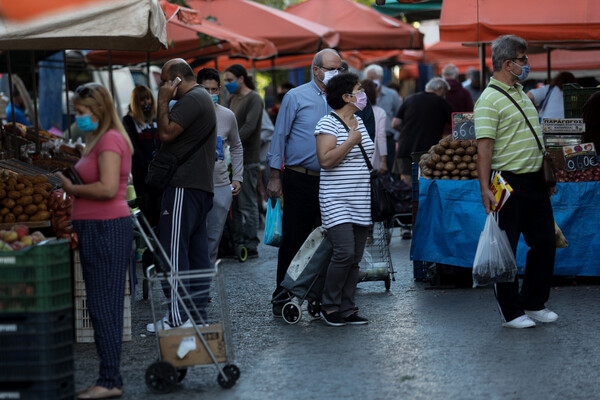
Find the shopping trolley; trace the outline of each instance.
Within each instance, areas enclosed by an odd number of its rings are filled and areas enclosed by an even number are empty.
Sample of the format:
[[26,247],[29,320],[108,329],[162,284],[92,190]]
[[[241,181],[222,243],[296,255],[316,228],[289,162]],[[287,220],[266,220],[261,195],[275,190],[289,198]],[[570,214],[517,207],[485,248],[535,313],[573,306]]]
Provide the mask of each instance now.
[[[236,365],[229,362],[233,357],[229,316],[222,275],[218,270],[219,263],[212,269],[188,272],[174,272],[168,257],[147,220],[140,211],[136,210],[132,214],[133,221],[149,249],[155,256],[155,263],[146,269],[146,274],[149,284],[149,296],[153,321],[162,321],[162,306],[173,303],[182,308],[188,318],[190,327],[166,329],[156,329],[161,322],[155,323],[158,360],[147,368],[145,376],[146,384],[152,392],[164,394],[172,391],[187,375],[187,367],[197,365],[214,365],[218,371],[217,382],[224,388],[231,388],[240,377],[240,370]],[[175,298],[168,300],[159,300],[153,290],[157,284],[175,294]],[[199,299],[208,299],[211,287],[217,291],[217,297],[212,297],[205,310],[198,309],[196,302]]]

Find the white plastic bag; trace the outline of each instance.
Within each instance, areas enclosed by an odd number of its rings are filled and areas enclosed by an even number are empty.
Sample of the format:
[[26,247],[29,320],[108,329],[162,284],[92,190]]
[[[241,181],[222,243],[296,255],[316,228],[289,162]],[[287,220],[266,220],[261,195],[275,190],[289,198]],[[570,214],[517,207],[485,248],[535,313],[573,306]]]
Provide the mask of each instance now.
[[505,232],[500,229],[494,217],[494,213],[489,213],[483,230],[480,236],[474,261],[472,273],[473,281],[473,287],[489,285],[493,283],[508,282],[513,282],[517,273],[517,269],[515,257]]

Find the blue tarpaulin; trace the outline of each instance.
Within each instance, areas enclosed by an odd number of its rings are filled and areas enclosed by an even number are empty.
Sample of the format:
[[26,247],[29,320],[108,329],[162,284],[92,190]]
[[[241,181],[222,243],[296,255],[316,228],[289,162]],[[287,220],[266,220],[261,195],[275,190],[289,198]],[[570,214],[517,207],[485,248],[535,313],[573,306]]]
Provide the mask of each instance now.
[[[429,180],[420,178],[419,207],[411,247],[411,259],[471,268],[472,266],[480,234],[484,227],[486,215],[481,200],[478,181]],[[558,183],[558,193],[551,198],[555,219],[569,243],[569,248],[557,249],[554,275],[600,276],[600,241],[596,238],[600,230],[600,182]],[[521,273],[525,266],[525,259],[528,248],[521,236],[517,251],[517,264]]]
[[42,125],[42,129],[47,130],[54,127],[62,131],[68,127],[63,126],[63,117],[62,98],[64,98],[63,77],[64,73],[63,64],[63,55],[61,51],[47,58],[47,60],[39,62],[39,117]]

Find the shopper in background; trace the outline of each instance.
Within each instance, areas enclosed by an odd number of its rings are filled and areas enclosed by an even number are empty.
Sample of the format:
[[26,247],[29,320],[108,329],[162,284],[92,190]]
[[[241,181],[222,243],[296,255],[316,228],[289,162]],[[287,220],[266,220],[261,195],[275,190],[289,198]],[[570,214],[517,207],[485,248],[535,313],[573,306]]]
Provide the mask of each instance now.
[[584,143],[594,143],[597,153],[600,152],[600,92],[596,92],[590,96],[584,105],[582,111],[582,117],[585,124],[585,131],[583,135],[583,139]]
[[234,112],[237,122],[239,134],[243,147],[244,168],[241,194],[233,200],[233,237],[236,247],[245,246],[249,259],[258,257],[257,247],[259,243],[258,234],[259,217],[256,187],[260,169],[260,158],[261,124],[264,106],[262,99],[256,91],[253,80],[242,65],[234,64],[227,68],[224,75],[225,86],[230,94],[229,107]]
[[387,165],[387,144],[385,128],[386,120],[387,117],[385,111],[380,107],[376,105],[376,85],[371,79],[364,79],[360,81],[361,86],[366,94],[369,101],[372,105],[375,123],[375,133],[374,137],[375,149],[371,161],[374,169],[378,171],[379,174],[384,174],[388,172]]
[[[266,194],[274,200],[283,196],[285,202],[282,223],[282,244],[279,249],[277,262],[276,287],[272,295],[276,299],[283,290],[281,285],[291,261],[313,229],[321,224],[319,201],[319,177],[321,168],[317,158],[314,133],[317,122],[331,111],[325,97],[325,86],[332,77],[339,73],[342,67],[341,60],[337,51],[328,48],[320,51],[313,57],[312,68],[313,80],[291,90],[285,95],[276,121],[274,133],[267,159],[270,169],[270,176]],[[283,302],[277,301],[273,305],[273,317],[281,317]]]
[[72,208],[73,227],[79,238],[79,250],[87,297],[87,307],[94,330],[95,343],[100,360],[99,377],[95,383],[77,394],[78,399],[93,399],[120,397],[123,393],[123,384],[119,369],[123,329],[123,317],[126,274],[130,264],[133,233],[129,210],[126,200],[126,187],[132,164],[133,146],[118,117],[110,94],[103,86],[93,83],[88,83],[77,88],[74,103],[77,124],[81,130],[88,133],[87,145],[81,159],[75,166],[84,183],[75,185],[61,174],[57,174],[65,191],[75,197]]
[[[383,68],[376,64],[371,64],[365,68],[364,73],[365,77],[373,81],[377,87],[377,103],[386,113],[386,127],[387,149],[387,154],[395,154],[396,142],[399,136],[399,132],[392,127],[392,121],[399,109],[403,101],[400,96],[395,90],[383,85]],[[394,161],[393,157],[387,157],[388,171],[391,171]]]
[[135,87],[131,94],[129,112],[122,121],[133,145],[134,149],[132,164],[133,183],[137,196],[141,201],[139,207],[152,226],[157,225],[160,211],[160,194],[153,190],[145,183],[148,167],[155,153],[160,146],[156,117],[157,111],[155,99],[151,91],[148,87],[141,85]]
[[[243,148],[239,137],[236,118],[232,111],[218,104],[221,87],[219,72],[212,68],[203,68],[197,74],[197,82],[207,90],[214,104],[217,122],[217,155],[213,174],[214,188],[213,206],[206,218],[208,241],[208,249],[210,257],[211,265],[215,265],[220,241],[232,201],[233,196],[238,196],[241,190],[243,177]],[[229,146],[229,151],[231,156],[232,178],[230,182],[228,167],[224,158],[224,152],[225,146]]]
[[569,72],[560,72],[550,83],[539,88],[533,89],[527,92],[527,95],[538,108],[539,112],[540,123],[545,118],[565,118],[564,108],[563,91],[562,91],[564,83],[572,83],[576,82],[575,76]]
[[367,97],[358,80],[358,75],[351,73],[342,73],[333,77],[326,86],[328,104],[333,110],[332,115],[327,115],[321,118],[315,129],[317,155],[321,170],[319,190],[319,199],[323,228],[327,229],[329,239],[333,247],[333,252],[326,276],[321,301],[321,316],[327,325],[335,326],[367,324],[368,320],[359,316],[355,308],[354,297],[359,274],[359,263],[362,257],[371,220],[370,172],[359,145],[363,147],[368,157],[372,156],[375,148],[361,119],[353,114],[358,110],[364,109],[367,102]]
[[518,82],[527,79],[530,67],[527,56],[527,43],[523,38],[505,34],[492,43],[492,57],[494,73],[490,82],[504,91],[518,104],[525,116],[507,96],[498,90],[489,86],[484,90],[475,106],[474,119],[478,148],[477,166],[482,202],[486,213],[491,213],[491,205],[496,203],[494,195],[489,188],[493,171],[500,171],[503,178],[513,187],[511,198],[498,213],[498,222],[500,229],[504,230],[515,254],[521,233],[530,248],[527,253],[525,275],[520,290],[518,276],[511,282],[494,284],[494,288],[504,327],[513,328],[527,328],[536,326],[535,320],[548,323],[556,320],[558,315],[544,306],[549,298],[555,259],[556,243],[553,213],[548,188],[542,181],[542,155],[531,128],[535,130],[539,140],[543,141],[537,111],[528,97],[524,94],[522,85]]

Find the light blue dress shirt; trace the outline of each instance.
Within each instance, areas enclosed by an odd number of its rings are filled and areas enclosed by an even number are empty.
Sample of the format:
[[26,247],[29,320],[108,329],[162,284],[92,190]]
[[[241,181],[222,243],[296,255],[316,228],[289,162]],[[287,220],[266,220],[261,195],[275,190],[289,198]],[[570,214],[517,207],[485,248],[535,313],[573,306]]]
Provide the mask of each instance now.
[[311,81],[291,90],[284,97],[277,118],[269,152],[267,154],[267,163],[272,168],[281,170],[284,159],[286,165],[300,166],[315,171],[321,170],[316,153],[316,141],[314,135],[314,131],[319,120],[333,110],[327,105],[325,94],[312,79]]

